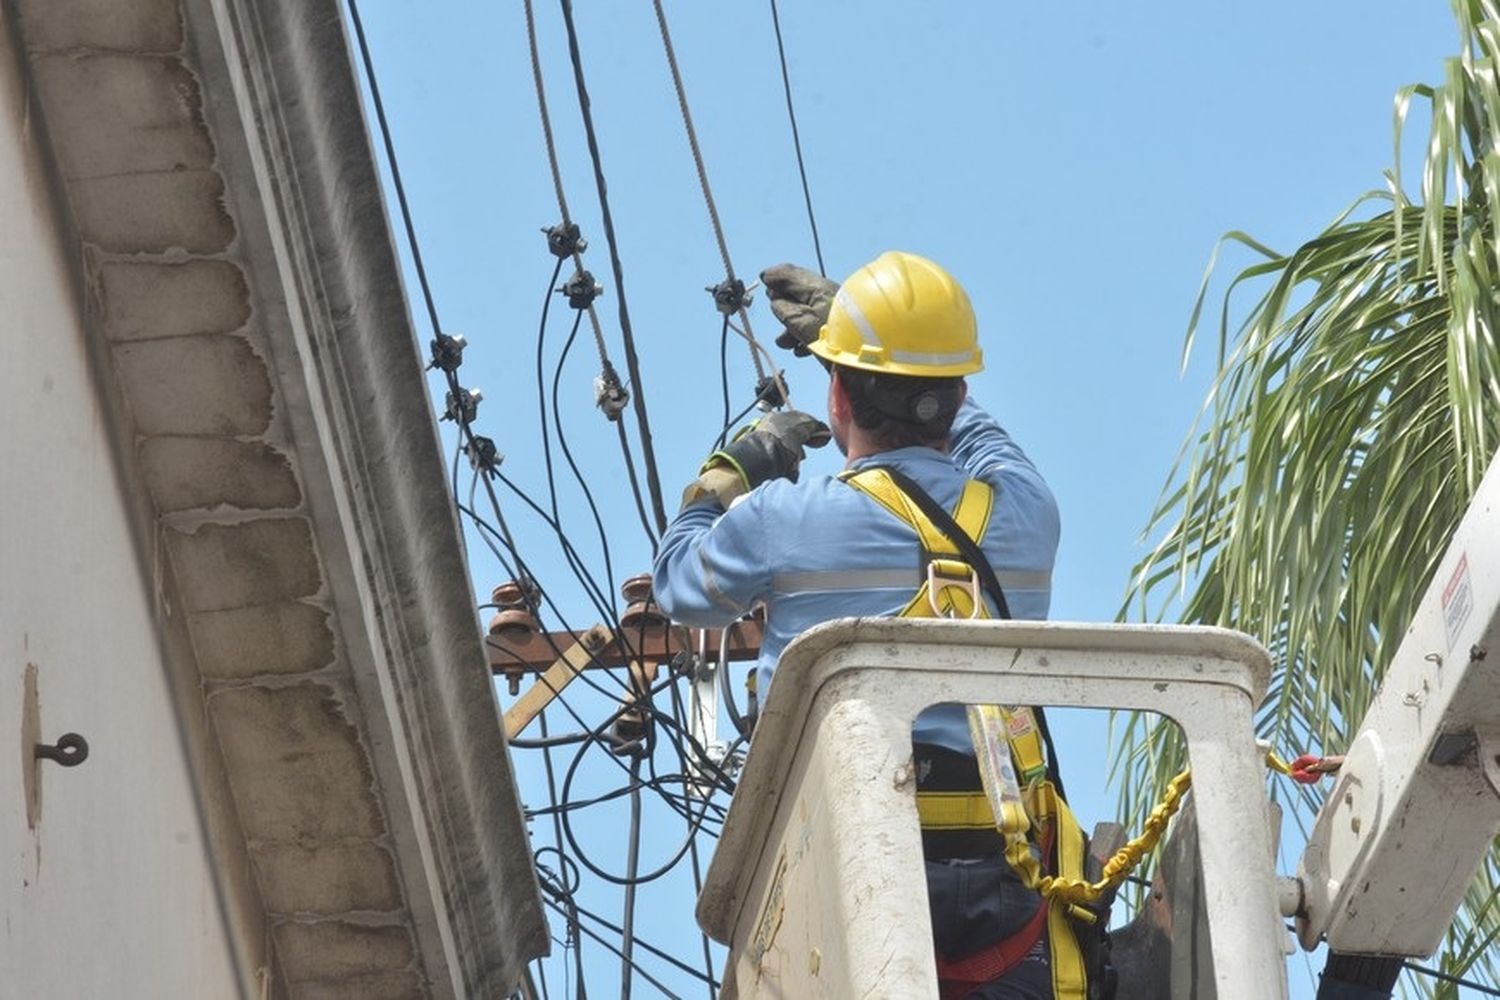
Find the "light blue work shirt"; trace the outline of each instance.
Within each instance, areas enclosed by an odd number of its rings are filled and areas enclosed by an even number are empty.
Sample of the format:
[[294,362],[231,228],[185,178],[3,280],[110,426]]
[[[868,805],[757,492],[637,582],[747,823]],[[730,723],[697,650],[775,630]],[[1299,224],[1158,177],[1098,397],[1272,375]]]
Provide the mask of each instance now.
[[[693,627],[721,627],[763,603],[767,619],[757,666],[760,697],[768,691],[772,672],[785,646],[804,630],[823,622],[847,616],[892,616],[904,609],[926,578],[916,532],[863,493],[831,476],[765,482],[726,510],[713,498],[682,509],[662,537],[653,573],[655,599],[674,620]],[[892,466],[918,484],[951,513],[968,478],[979,478],[995,488],[995,502],[982,546],[1000,582],[1013,618],[1042,620],[1047,615],[1059,527],[1057,504],[1039,472],[1005,430],[970,398],[965,400],[952,426],[950,453],[924,447],[901,448],[858,459],[852,467]],[[964,712],[928,710],[914,725],[914,739],[960,750],[971,749]]]

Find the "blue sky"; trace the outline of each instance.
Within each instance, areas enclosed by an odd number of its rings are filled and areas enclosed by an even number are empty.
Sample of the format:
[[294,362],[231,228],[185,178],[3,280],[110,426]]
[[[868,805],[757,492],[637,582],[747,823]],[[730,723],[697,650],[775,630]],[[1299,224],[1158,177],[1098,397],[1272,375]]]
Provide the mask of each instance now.
[[[888,248],[908,249],[940,260],[966,284],[977,310],[989,368],[970,387],[1025,447],[1057,492],[1064,521],[1051,616],[1102,621],[1116,616],[1147,518],[1208,385],[1210,355],[1178,372],[1185,323],[1214,242],[1232,228],[1286,250],[1313,234],[1364,190],[1380,186],[1392,159],[1391,96],[1404,83],[1436,80],[1458,37],[1446,3],[1381,0],[1031,4],[783,1],[781,13],[812,193],[830,274],[838,278]],[[505,473],[544,497],[534,383],[538,312],[553,263],[538,229],[558,219],[536,111],[521,3],[366,0],[361,5],[443,324],[470,341],[462,379],[486,393],[477,424],[506,453]],[[668,509],[718,430],[718,316],[703,288],[723,277],[649,4],[579,0],[576,17],[624,271]],[[813,263],[767,3],[674,2],[666,9],[735,268],[747,278],[773,262]],[[608,258],[557,4],[537,0],[543,66],[570,206],[592,244],[585,260],[607,289],[600,305],[612,356],[624,372]],[[602,497],[617,574],[646,571],[650,557],[625,489],[614,432],[592,407],[593,347],[580,342],[562,378],[568,440]],[[691,884],[676,875],[642,890],[641,935],[692,961]],[[513,503],[506,511],[523,553],[576,625],[593,621],[546,528]],[[1064,764],[1079,811],[1106,818],[1102,726],[1070,722]],[[796,404],[817,411],[825,398],[822,369],[786,359]],[[600,856],[618,856],[621,811],[579,817],[580,836],[600,839]],[[598,547],[579,494],[564,487],[564,525],[592,561]],[[591,991],[614,996],[619,964],[596,948],[586,952]],[[483,594],[504,575],[481,545],[469,545],[476,592]],[[745,351],[731,345],[731,392],[743,405],[754,377]],[[535,753],[516,752],[529,805],[546,800]],[[580,780],[601,792],[620,776],[608,762],[585,760]],[[618,891],[590,884],[583,893],[618,921]],[[549,330],[548,375],[571,316],[556,310]],[[768,345],[777,328],[758,300],[753,329]],[[810,473],[835,470],[831,448],[809,462]],[[681,824],[644,849],[669,852]],[[1229,253],[1216,288],[1243,260]],[[604,704],[578,699],[586,716]]]

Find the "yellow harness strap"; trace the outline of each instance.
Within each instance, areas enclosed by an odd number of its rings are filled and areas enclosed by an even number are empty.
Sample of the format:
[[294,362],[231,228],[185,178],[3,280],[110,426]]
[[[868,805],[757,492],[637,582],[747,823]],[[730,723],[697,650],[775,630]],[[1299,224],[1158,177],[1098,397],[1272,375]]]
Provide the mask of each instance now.
[[[1046,761],[1035,713],[1027,706],[968,706],[971,736],[979,763],[983,792],[918,792],[917,801],[920,825],[927,830],[998,829],[1005,841],[1004,857],[1026,886],[1039,891],[1054,881],[1071,882],[1083,877],[1084,838],[1078,823],[1046,775]],[[929,560],[927,579],[898,616],[990,618],[976,570],[961,558],[958,549],[882,468],[843,473],[840,479],[867,495],[916,532]],[[1086,1000],[1085,962],[1069,917],[1082,915],[1064,901],[1042,892],[1047,906],[1054,995],[1059,1000]],[[976,544],[982,542],[993,508],[994,490],[980,480],[967,481],[952,518]],[[1054,876],[1044,875],[1029,835],[1034,830],[1039,838],[1051,833],[1057,870]]]
[[[916,532],[924,551],[931,555],[927,578],[907,606],[899,613],[899,617],[988,617],[976,571],[962,560],[957,549],[944,533],[915,505],[883,469],[871,469],[859,472],[846,473],[841,477],[845,482],[869,496]],[[994,490],[980,480],[968,480],[953,513],[955,521],[976,544],[982,542],[993,508]]]

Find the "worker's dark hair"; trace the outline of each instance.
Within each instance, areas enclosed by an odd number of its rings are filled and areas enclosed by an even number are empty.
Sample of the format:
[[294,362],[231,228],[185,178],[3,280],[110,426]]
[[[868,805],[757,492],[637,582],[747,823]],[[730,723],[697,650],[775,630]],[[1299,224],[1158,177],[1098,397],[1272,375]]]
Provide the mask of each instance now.
[[963,381],[961,377],[919,377],[881,374],[834,364],[833,375],[839,379],[850,402],[854,423],[885,450],[914,446],[943,447],[947,444],[952,424],[962,399]]

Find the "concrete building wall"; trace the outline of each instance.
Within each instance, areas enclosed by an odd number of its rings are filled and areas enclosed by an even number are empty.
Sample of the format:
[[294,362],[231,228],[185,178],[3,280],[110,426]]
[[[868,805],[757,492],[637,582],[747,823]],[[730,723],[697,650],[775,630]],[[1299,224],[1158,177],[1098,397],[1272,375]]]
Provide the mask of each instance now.
[[[175,626],[158,594],[160,554],[136,544],[129,469],[121,467],[120,415],[111,411],[108,373],[98,372],[80,314],[74,265],[26,93],[8,18],[0,18],[0,402],[0,735],[0,848],[0,997],[216,998],[240,996],[244,983],[220,903],[185,741],[167,661]],[[73,769],[42,760],[32,770],[26,718],[29,709],[43,743],[74,730],[89,740],[90,757]],[[35,675],[35,707],[27,708],[27,673]],[[36,778],[28,808],[28,770]]]

